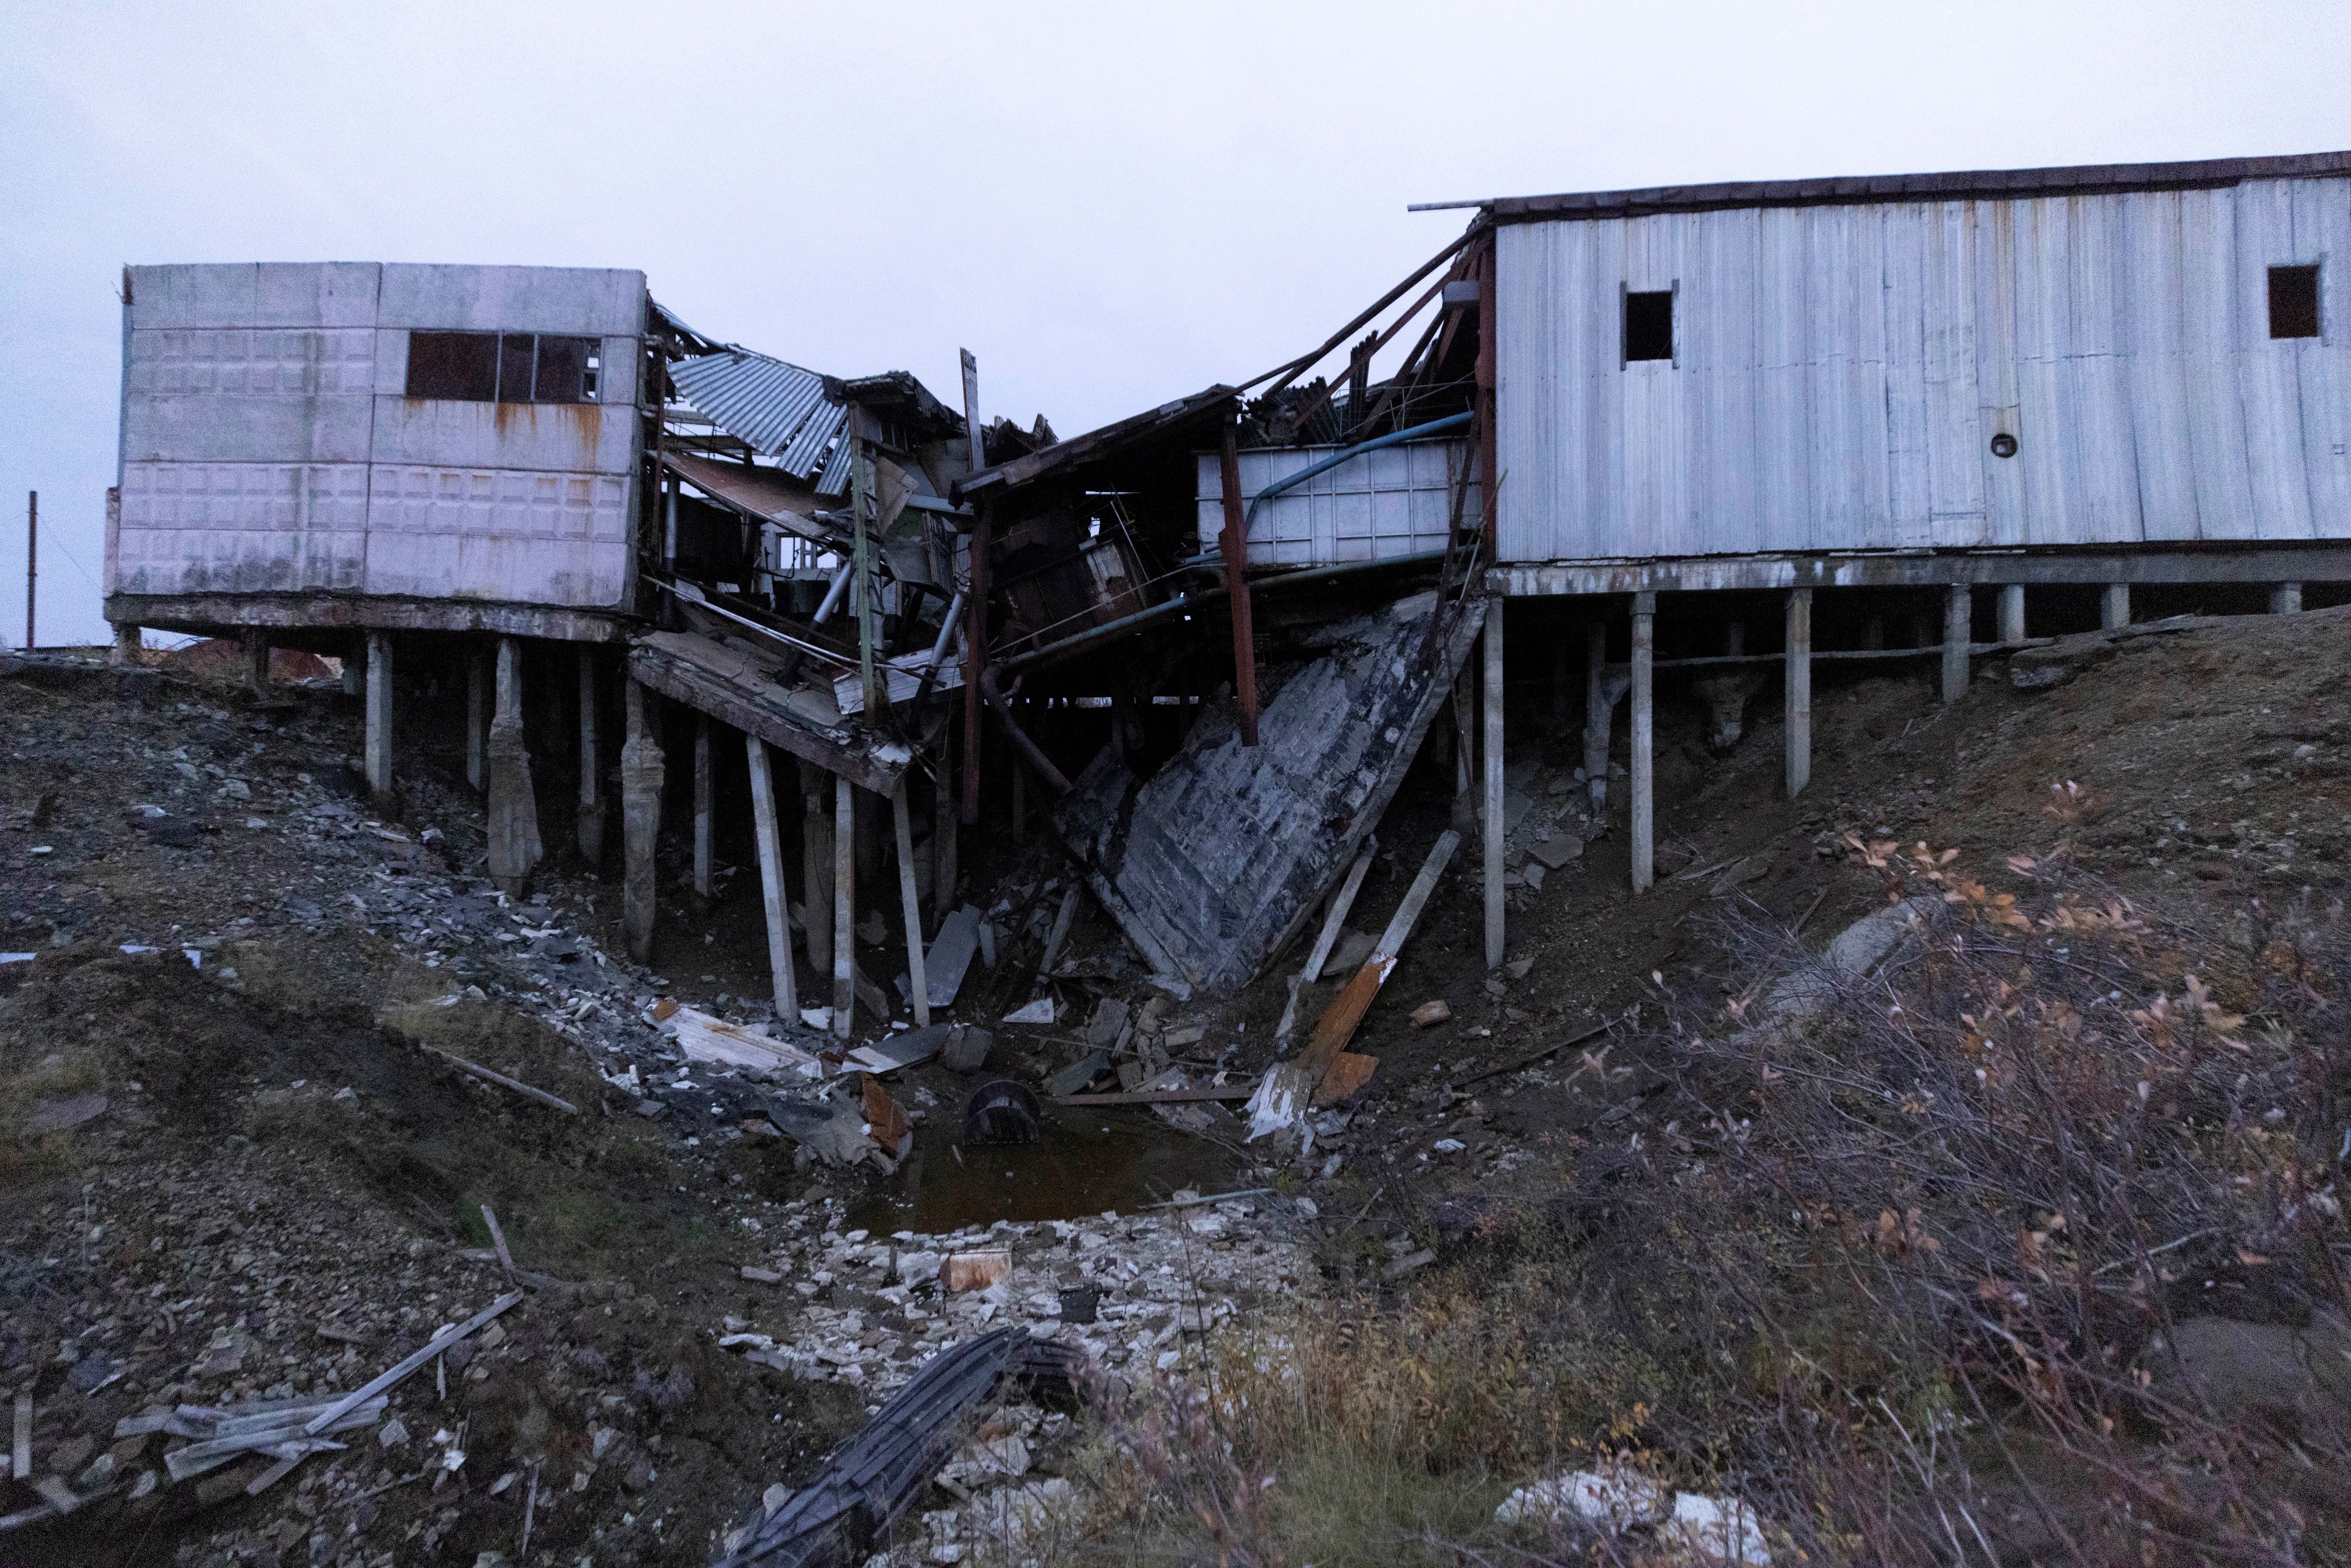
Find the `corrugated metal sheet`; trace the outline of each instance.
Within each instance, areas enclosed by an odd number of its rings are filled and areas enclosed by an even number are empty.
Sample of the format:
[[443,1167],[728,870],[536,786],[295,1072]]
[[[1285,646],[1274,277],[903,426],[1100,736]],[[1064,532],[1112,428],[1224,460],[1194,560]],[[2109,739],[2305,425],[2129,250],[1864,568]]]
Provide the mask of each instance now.
[[[1512,561],[1913,547],[2042,546],[2351,537],[2351,295],[2341,258],[2351,256],[2351,179],[2257,180],[2231,187],[2073,196],[1733,209],[1509,225],[1499,232],[1500,559]],[[2325,340],[2268,337],[2267,267],[2323,261]],[[1621,298],[1624,289],[1677,289],[1675,361],[1622,362]],[[2019,440],[2014,458],[1993,456],[1990,438],[2004,431]]]
[[[110,541],[109,591],[150,595],[320,591],[448,597],[591,609],[621,604],[630,565],[637,435],[634,365],[645,309],[643,276],[634,271],[552,268],[252,264],[132,268],[127,308],[120,520]],[[601,336],[607,403],[549,404],[441,402],[405,397],[406,335],[411,328],[534,330]]]
[[[785,472],[804,480],[821,474],[817,486],[823,495],[845,494],[847,443],[840,439],[846,430],[847,407],[825,398],[823,378],[817,373],[751,350],[737,350],[676,362],[669,369],[672,381],[691,404],[727,433],[744,441],[761,455],[775,458]],[[840,470],[841,483],[832,483],[835,468]]]
[[[1466,442],[1436,440],[1407,443],[1365,453],[1259,504],[1249,524],[1248,559],[1251,566],[1314,566],[1389,559],[1446,548],[1452,476],[1465,459]],[[1242,494],[1252,497],[1268,486],[1332,456],[1343,448],[1326,446],[1242,450],[1238,455]],[[1199,538],[1202,549],[1215,549],[1224,525],[1220,456],[1215,453],[1197,454]],[[1465,500],[1465,517],[1479,516],[1479,487],[1473,480]]]

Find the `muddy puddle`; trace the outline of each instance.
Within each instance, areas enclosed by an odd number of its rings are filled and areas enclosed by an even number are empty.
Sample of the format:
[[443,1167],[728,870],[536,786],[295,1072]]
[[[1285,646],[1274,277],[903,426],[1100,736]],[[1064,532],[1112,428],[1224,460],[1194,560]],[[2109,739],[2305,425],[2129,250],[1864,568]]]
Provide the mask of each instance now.
[[1023,1222],[1079,1218],[1112,1209],[1130,1213],[1186,1188],[1212,1192],[1249,1184],[1238,1178],[1246,1163],[1238,1152],[1208,1139],[1177,1132],[1144,1111],[1129,1107],[1084,1109],[1046,1105],[1039,1141],[1023,1145],[960,1146],[960,1105],[936,1111],[915,1130],[916,1148],[897,1175],[851,1210],[850,1224],[884,1235],[902,1230],[935,1235],[1001,1219]]

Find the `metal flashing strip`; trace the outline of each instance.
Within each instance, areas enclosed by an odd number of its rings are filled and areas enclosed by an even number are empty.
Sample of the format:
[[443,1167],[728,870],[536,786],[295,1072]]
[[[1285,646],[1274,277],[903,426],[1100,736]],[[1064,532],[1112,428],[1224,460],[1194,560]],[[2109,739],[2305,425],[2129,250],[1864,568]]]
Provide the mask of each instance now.
[[1638,592],[2013,584],[2169,584],[2351,580],[2351,542],[2325,541],[2301,545],[2043,553],[2012,549],[1962,552],[1749,556],[1504,564],[1486,573],[1488,591],[1513,597]]
[[1593,220],[1743,207],[1991,200],[2223,187],[2251,180],[2319,178],[2351,174],[2351,151],[2158,163],[2088,165],[1730,183],[1497,198],[1482,204],[1496,223]]

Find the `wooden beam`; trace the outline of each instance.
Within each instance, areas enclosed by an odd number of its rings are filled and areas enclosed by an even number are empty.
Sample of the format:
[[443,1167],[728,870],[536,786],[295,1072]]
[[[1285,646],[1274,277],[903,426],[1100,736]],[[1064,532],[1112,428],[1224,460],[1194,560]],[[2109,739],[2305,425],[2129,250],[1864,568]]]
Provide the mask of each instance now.
[[845,1040],[852,1032],[854,1004],[855,942],[854,927],[855,821],[852,787],[846,778],[834,776],[833,952],[833,1034]]
[[1966,693],[1970,674],[1970,652],[1971,642],[1971,590],[1965,584],[1954,584],[1946,590],[1940,698],[1946,704],[1955,702]]
[[[759,868],[775,1011],[779,1023],[789,1029],[799,1022],[788,917],[789,897],[783,871],[770,764],[763,740],[746,735],[754,820],[756,851]],[[697,789],[705,809],[697,814],[698,852],[703,846],[706,816],[707,739],[706,724],[697,740]]]
[[1792,799],[1808,785],[1811,761],[1812,637],[1813,590],[1807,589],[1791,590],[1786,606],[1783,681],[1784,703],[1784,779],[1786,793]]
[[910,994],[916,1027],[926,1027],[931,1023],[922,920],[915,883],[911,809],[904,779],[891,796],[894,822],[896,854],[907,955]]
[[1505,792],[1503,600],[1496,596],[1487,601],[1482,660],[1484,821],[1483,840],[1485,956],[1488,969],[1498,969],[1504,961],[1506,911],[1504,896]]
[[1254,654],[1253,619],[1247,575],[1247,543],[1235,422],[1228,418],[1221,422],[1220,471],[1225,524],[1219,538],[1230,605],[1234,651],[1235,690],[1240,711],[1239,727],[1243,747],[1258,745],[1258,695]]
[[987,671],[987,635],[991,510],[989,500],[984,497],[978,502],[977,515],[968,548],[968,588],[967,622],[965,634],[964,739],[961,820],[966,826],[977,825],[980,796],[980,769],[983,754],[981,707],[983,697],[981,684]]
[[1275,1032],[1277,1052],[1286,1050],[1294,1019],[1298,995],[1302,987],[1318,979],[1326,964],[1377,850],[1376,837],[1368,837],[1332,900],[1322,926],[1303,967],[1289,983],[1289,995]]
[[1633,892],[1646,892],[1654,884],[1654,628],[1656,595],[1648,591],[1634,594],[1631,659],[1631,761],[1630,839]]
[[[697,711],[694,751],[694,814],[693,873],[695,893],[706,903],[714,896],[712,843],[712,761],[709,715]],[[753,754],[766,763],[761,742],[755,737],[746,735]],[[753,784],[757,791],[765,766],[754,772]],[[772,816],[771,800],[765,807]],[[755,810],[760,809],[760,803],[755,800]]]

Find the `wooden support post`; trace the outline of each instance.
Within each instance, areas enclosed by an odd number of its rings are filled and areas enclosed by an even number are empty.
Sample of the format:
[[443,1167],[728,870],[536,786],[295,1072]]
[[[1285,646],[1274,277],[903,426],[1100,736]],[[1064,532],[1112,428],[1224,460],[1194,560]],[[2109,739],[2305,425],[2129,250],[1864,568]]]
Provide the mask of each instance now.
[[[714,897],[712,850],[712,768],[710,722],[707,713],[697,712],[694,750],[694,817],[693,867],[694,890],[698,898],[707,903]],[[755,790],[766,774],[765,758],[757,738],[747,736],[760,764],[752,777]],[[774,809],[771,792],[755,802],[755,810],[773,816]]]
[[1654,884],[1654,629],[1656,594],[1643,591],[1633,595],[1630,699],[1631,703],[1630,837],[1632,887],[1635,894],[1647,891]]
[[584,644],[579,650],[579,724],[580,727],[578,846],[583,860],[591,870],[601,865],[604,821],[600,791],[601,761],[598,729],[598,695],[595,670],[595,649]]
[[2276,615],[2289,615],[2302,613],[2303,583],[2297,581],[2278,583],[2273,587],[2270,597],[2270,613]]
[[258,628],[247,628],[241,633],[245,686],[257,696],[266,690],[269,683],[270,645],[265,632]]
[[803,799],[803,874],[802,930],[804,945],[812,973],[820,983],[832,974],[833,845],[829,775],[816,764],[804,759],[797,763]]
[[904,779],[902,775],[891,795],[894,825],[896,855],[907,955],[910,998],[916,1027],[927,1027],[931,1021],[927,988],[923,926],[916,889],[912,830],[912,812]]
[[364,673],[366,698],[364,752],[365,769],[371,791],[380,797],[388,796],[392,788],[393,667],[389,633],[372,630],[367,633],[367,656]]
[[[519,643],[513,638],[500,638],[497,650],[495,714],[488,740],[489,796],[487,815],[488,870],[494,883],[511,897],[520,895],[528,874],[543,857],[523,720]],[[374,682],[375,651],[371,647],[371,690]]]
[[1608,744],[1614,704],[1606,699],[1605,680],[1607,629],[1605,621],[1595,613],[1587,625],[1586,637],[1584,763],[1590,808],[1596,817],[1604,809],[1610,760]]
[[[756,850],[759,868],[775,1011],[778,1021],[790,1028],[799,1023],[793,971],[788,915],[789,898],[784,877],[769,760],[765,743],[757,735],[745,735],[753,808]],[[706,820],[707,732],[706,720],[697,735],[697,796],[705,809],[697,812],[697,841],[704,838],[703,824]]]
[[989,502],[982,497],[968,548],[967,622],[965,636],[965,711],[960,820],[967,826],[978,822],[981,765],[984,754],[981,719],[984,675],[987,663],[987,584],[991,518]]
[[834,781],[832,953],[833,993],[832,1031],[838,1038],[848,1039],[853,1028],[855,955],[854,916],[856,829],[852,786],[846,777],[835,775]]
[[1253,622],[1249,585],[1246,576],[1247,543],[1235,422],[1229,418],[1222,420],[1220,473],[1225,524],[1219,538],[1230,608],[1234,645],[1235,692],[1239,706],[1239,728],[1243,747],[1258,745],[1258,695],[1254,657]]
[[665,778],[665,757],[648,726],[643,688],[632,679],[624,684],[625,736],[621,753],[622,812],[623,837],[623,925],[632,959],[641,964],[652,961],[658,897],[656,852],[661,814],[661,796]]
[[2126,581],[2104,585],[2101,600],[2101,628],[2109,632],[2119,630],[2130,624],[2130,586]]
[[940,735],[936,765],[934,771],[933,902],[933,927],[935,931],[954,907],[959,871],[957,862],[959,814],[956,808],[947,733],[943,727]]
[[1996,637],[2001,643],[2011,645],[2022,644],[2026,639],[2025,596],[2024,584],[2003,584],[1998,590]]
[[1498,968],[1503,961],[1505,946],[1504,850],[1507,825],[1505,818],[1503,598],[1497,596],[1488,600],[1482,637],[1484,831],[1485,915],[1485,956],[1488,968]]
[[1812,631],[1813,590],[1809,589],[1792,590],[1787,602],[1783,672],[1785,722],[1785,789],[1791,799],[1801,793],[1808,784],[1811,760]]
[[1965,694],[1969,681],[1971,638],[1971,589],[1967,584],[1952,584],[1946,591],[1941,665],[1941,700],[1947,704],[1956,702]]
[[465,653],[467,685],[467,717],[466,775],[469,787],[478,792],[485,788],[486,750],[489,716],[489,685],[484,653],[478,645],[468,644]]

